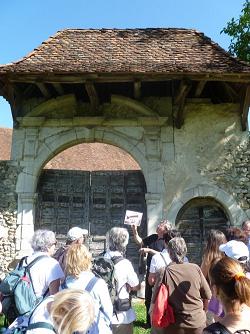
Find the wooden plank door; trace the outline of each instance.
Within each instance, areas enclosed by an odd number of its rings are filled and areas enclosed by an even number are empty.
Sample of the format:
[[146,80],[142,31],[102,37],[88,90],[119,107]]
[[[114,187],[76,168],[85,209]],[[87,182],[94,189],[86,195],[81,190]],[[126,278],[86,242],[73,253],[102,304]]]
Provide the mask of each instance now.
[[[88,229],[89,233],[88,247],[94,256],[102,252],[106,247],[105,241],[107,232],[111,227],[118,226],[124,226],[123,222],[126,210],[130,210],[143,212],[143,220],[140,229],[142,235],[145,236],[147,228],[147,221],[145,197],[146,188],[144,178],[140,171],[100,171],[96,172],[74,171],[52,170],[44,170],[40,178],[37,189],[38,195],[38,199],[36,209],[36,219],[35,228],[46,228],[55,231],[60,245],[65,241],[67,232],[72,226],[77,226]],[[127,255],[137,268],[138,262],[138,248],[133,240],[130,227],[126,226],[130,234],[130,239],[127,251]]]
[[217,229],[223,231],[228,227],[229,227],[230,223],[223,209],[219,204],[214,201],[207,199],[195,199],[182,208],[176,219],[176,224],[187,244],[188,252],[187,256],[188,256],[190,262],[194,262],[200,265],[201,261],[204,247],[206,243],[207,234],[209,230],[213,229]]

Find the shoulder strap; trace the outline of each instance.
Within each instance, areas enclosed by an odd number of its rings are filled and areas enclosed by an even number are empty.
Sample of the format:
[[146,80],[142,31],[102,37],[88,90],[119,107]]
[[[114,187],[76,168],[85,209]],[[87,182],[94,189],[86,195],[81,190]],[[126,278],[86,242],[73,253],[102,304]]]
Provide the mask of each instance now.
[[165,258],[161,252],[160,254],[161,256],[166,266],[167,266],[167,262],[166,262]]
[[52,302],[53,300],[52,296],[49,296],[45,297],[46,298],[40,300],[35,306],[29,315],[28,322],[28,326],[30,326],[33,324],[30,324],[31,319],[36,310],[40,305],[46,301],[48,301],[48,299],[51,299]]
[[26,269],[28,270],[37,262],[41,259],[49,256],[46,255],[41,255],[37,257],[27,265]]
[[41,328],[47,329],[53,331],[55,334],[56,332],[54,328],[50,323],[44,322],[36,322],[38,323],[30,324],[29,324],[26,330],[28,331],[29,330]]
[[26,257],[22,257],[18,265],[18,270],[20,270],[23,266],[24,262],[28,263],[27,262],[27,260],[28,256],[24,256]]
[[[115,256],[110,259],[113,261],[114,265],[115,265],[124,259],[124,257],[122,256]],[[117,291],[117,283],[115,278],[115,284],[116,296],[120,297],[119,296],[119,295],[124,285],[120,287],[119,291]]]
[[[41,255],[37,257],[32,261],[25,267],[25,272],[28,272],[29,274],[30,281],[32,286],[34,292],[34,287],[32,278],[30,274],[30,268],[37,262],[41,259],[49,256],[46,255]],[[45,297],[49,290],[49,287],[45,292],[43,296],[44,297]],[[26,261],[27,263],[27,259],[26,257]]]
[[91,292],[91,291],[96,283],[96,282],[100,279],[95,276],[91,278],[91,279],[85,288],[85,289],[87,292]]
[[[86,291],[90,293],[96,283],[99,279],[99,278],[95,276],[91,278],[91,279],[85,288],[85,292]],[[108,316],[103,307],[104,306],[100,306],[99,309],[98,315],[97,317],[97,321],[95,322],[99,323],[100,313],[100,311],[104,314],[107,319],[111,322],[111,321]]]

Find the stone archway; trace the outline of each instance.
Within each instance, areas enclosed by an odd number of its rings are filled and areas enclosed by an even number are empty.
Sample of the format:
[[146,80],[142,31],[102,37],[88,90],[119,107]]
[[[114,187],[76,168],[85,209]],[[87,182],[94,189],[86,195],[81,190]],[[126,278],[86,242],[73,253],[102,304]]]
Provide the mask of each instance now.
[[175,197],[168,210],[168,217],[170,221],[175,222],[177,217],[178,213],[185,204],[191,200],[198,197],[204,198],[206,197],[211,198],[217,201],[224,209],[231,224],[234,225],[240,225],[243,220],[247,219],[246,213],[242,209],[237,203],[233,197],[233,196],[229,194],[225,191],[215,186],[211,185],[204,185],[202,184],[186,190],[179,196]]
[[186,203],[181,209],[178,213],[175,223],[182,236],[185,240],[187,245],[187,254],[189,261],[194,262],[200,264],[202,257],[204,248],[206,244],[208,234],[210,230],[219,230],[223,232],[230,226],[230,222],[226,213],[223,206],[217,201],[210,197],[195,197]]
[[[162,199],[164,191],[162,182],[159,181],[163,179],[162,172],[162,168],[160,160],[160,153],[156,149],[160,150],[160,143],[155,144],[156,139],[156,135],[152,136],[152,129],[147,135],[147,130],[142,127],[135,127],[132,132],[129,127],[106,128],[98,127],[91,129],[84,127],[55,127],[51,128],[28,128],[20,130],[23,138],[23,146],[18,149],[24,153],[19,161],[23,168],[19,175],[16,189],[18,194],[18,226],[16,235],[17,245],[17,250],[24,250],[29,248],[28,239],[34,228],[34,212],[36,197],[36,190],[38,178],[44,165],[53,157],[60,152],[69,147],[82,142],[98,142],[105,143],[117,146],[126,151],[137,161],[140,166],[145,179],[147,190],[146,198],[148,222],[148,232],[150,233],[155,229],[155,225],[158,219],[162,217]],[[13,154],[13,160],[18,160]]]

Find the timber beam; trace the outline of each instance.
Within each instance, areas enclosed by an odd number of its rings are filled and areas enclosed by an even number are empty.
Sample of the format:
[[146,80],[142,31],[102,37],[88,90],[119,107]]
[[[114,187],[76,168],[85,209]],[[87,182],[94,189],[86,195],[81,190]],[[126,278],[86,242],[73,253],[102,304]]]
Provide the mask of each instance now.
[[90,101],[91,107],[91,108],[93,111],[98,109],[100,103],[99,100],[98,94],[96,89],[93,83],[94,82],[86,82],[85,84],[85,88],[87,92]]
[[192,83],[190,80],[182,80],[180,83],[177,94],[174,97],[174,104],[176,105],[180,103],[182,101],[183,97],[186,97],[191,87]]
[[50,98],[51,96],[51,95],[48,89],[45,84],[40,82],[36,82],[37,87],[38,87],[45,98]]
[[208,81],[202,80],[204,81],[199,81],[196,88],[194,95],[195,98],[199,98],[207,82]]
[[233,102],[235,102],[239,101],[239,97],[240,98],[238,93],[233,89],[229,83],[225,82],[221,82],[222,86],[223,86],[224,90],[227,95],[231,100]]
[[186,78],[196,81],[216,81],[239,82],[246,83],[250,81],[250,74],[239,73],[229,74],[231,73],[215,74],[208,74],[172,73],[156,73],[136,74],[136,79],[134,74],[119,74],[102,73],[88,74],[82,73],[74,75],[70,73],[69,74],[55,73],[46,73],[38,75],[36,74],[24,74],[12,73],[1,77],[5,80],[9,80],[11,82],[33,83],[37,82],[52,83],[85,83],[89,81],[92,81],[100,83],[111,82],[134,82],[137,80],[143,82],[165,81],[176,80],[182,80]]
[[184,110],[186,98],[192,86],[192,82],[190,81],[183,81],[185,80],[181,81],[178,91],[174,98],[174,105],[177,105],[177,112],[175,120],[176,127],[179,129],[180,129],[184,122]]
[[141,98],[141,81],[135,81],[134,84],[134,97],[137,101],[138,100]]
[[242,130],[245,131],[247,129],[248,115],[250,104],[250,85],[248,85],[245,92],[245,95],[241,104],[240,111],[241,118]]

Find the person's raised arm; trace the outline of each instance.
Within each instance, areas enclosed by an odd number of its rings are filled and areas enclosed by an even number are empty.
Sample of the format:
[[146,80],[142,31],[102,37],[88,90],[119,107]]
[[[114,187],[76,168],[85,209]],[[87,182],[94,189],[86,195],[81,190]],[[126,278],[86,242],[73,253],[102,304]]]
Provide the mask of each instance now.
[[142,246],[143,242],[142,238],[140,237],[138,233],[137,226],[135,225],[131,225],[133,236],[135,241],[138,245]]

